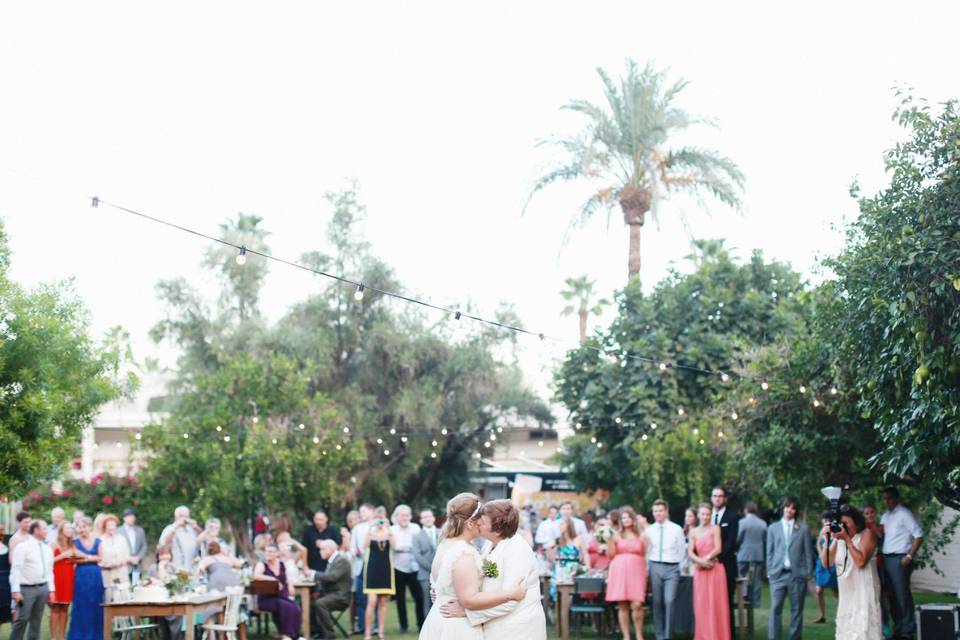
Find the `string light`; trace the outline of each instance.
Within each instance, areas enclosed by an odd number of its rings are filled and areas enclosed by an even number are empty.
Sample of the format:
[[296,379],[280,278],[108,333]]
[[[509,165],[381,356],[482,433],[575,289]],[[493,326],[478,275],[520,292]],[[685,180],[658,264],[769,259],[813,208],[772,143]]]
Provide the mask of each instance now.
[[677,409],[678,415],[683,416],[684,414],[684,409],[681,407]]
[[575,429],[579,431],[582,427],[582,423],[578,422],[575,425]]
[[242,244],[239,248],[239,252],[235,259],[236,264],[241,266],[245,264],[247,259],[246,256],[246,247]]
[[226,442],[230,442],[231,437],[229,435],[225,435],[223,439],[225,443]]
[[431,452],[430,457],[435,459],[437,456],[436,452]]
[[277,438],[273,438],[272,440],[272,444],[276,445],[278,444],[278,440]]
[[657,424],[656,422],[652,422],[651,425],[650,425],[653,430],[657,429]]
[[252,419],[253,424],[257,424],[259,422],[259,418],[256,416],[255,415]]
[[831,395],[836,395],[838,394],[838,390],[836,387],[832,387],[830,390]]
[[402,436],[400,440],[402,441],[400,442],[407,443],[408,441],[408,440],[407,436]]
[[769,389],[769,384],[765,381],[761,383],[761,389],[765,391]]
[[436,440],[432,440],[431,444],[433,447],[437,447],[438,446],[438,442]]
[[447,435],[448,433],[447,427],[446,429],[445,427],[441,429],[441,434],[443,435]]
[[391,428],[389,432],[390,432],[391,435],[395,435],[396,434],[396,430],[395,428]]
[[643,434],[641,437],[642,440],[644,441],[648,440],[648,436],[647,434]]
[[142,439],[142,434],[138,433],[136,435],[135,433],[135,438],[138,442],[139,441]]
[[378,445],[382,445],[383,443],[383,439],[378,437],[376,441]]
[[721,375],[721,379],[723,382],[727,382],[730,380],[730,376],[726,373],[722,373]]
[[804,385],[800,385],[799,390],[801,394],[805,394],[807,390],[806,386]]
[[819,408],[820,407],[820,403],[819,400],[815,399],[813,401],[813,405],[815,408]]
[[733,412],[732,412],[730,416],[732,420],[736,421],[739,417],[738,413],[735,411]]
[[363,300],[365,287],[362,283],[358,283],[355,291],[353,295],[354,299],[359,302]]
[[600,448],[602,448],[603,444],[602,442],[597,442],[596,446],[597,446],[598,450]]
[[313,439],[312,438],[314,444],[318,444],[320,443],[320,439],[318,436],[314,436]]
[[620,424],[622,423],[622,420],[619,416],[614,419],[615,423],[619,425]]
[[350,432],[350,431],[349,427],[345,427],[347,426],[343,427],[343,433],[345,434],[349,434]]
[[667,367],[666,363],[661,362],[659,365],[659,366],[660,371],[664,371],[668,368]]
[[544,446],[544,442],[545,441],[541,440],[539,441],[538,442],[538,447],[542,447]]
[[216,428],[217,433],[222,431],[222,426],[218,425]]
[[304,430],[305,429],[305,425],[302,423],[298,425],[298,427],[300,430]]
[[389,456],[390,454],[390,453],[389,449],[384,449],[384,452],[383,452],[385,456]]
[[460,311],[456,311],[455,313],[454,311],[454,320],[460,321],[462,315]]
[[188,439],[189,438],[189,434],[187,433],[183,433],[183,437],[184,439]]

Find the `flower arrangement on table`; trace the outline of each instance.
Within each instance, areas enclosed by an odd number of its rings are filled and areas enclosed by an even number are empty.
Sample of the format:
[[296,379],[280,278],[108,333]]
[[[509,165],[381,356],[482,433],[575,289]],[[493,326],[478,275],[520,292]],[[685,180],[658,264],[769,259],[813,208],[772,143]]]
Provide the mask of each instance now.
[[164,584],[171,596],[187,592],[190,588],[191,584],[191,580],[190,573],[184,569],[179,569],[169,577]]

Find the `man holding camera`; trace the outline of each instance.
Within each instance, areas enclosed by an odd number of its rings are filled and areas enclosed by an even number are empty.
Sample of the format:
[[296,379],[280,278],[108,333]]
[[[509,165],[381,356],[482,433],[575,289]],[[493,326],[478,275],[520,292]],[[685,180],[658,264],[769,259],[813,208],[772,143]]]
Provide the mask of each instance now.
[[884,560],[882,569],[886,583],[891,592],[892,639],[911,639],[915,637],[916,627],[914,613],[914,605],[910,588],[910,581],[913,568],[913,559],[923,541],[923,532],[913,513],[900,502],[900,495],[897,487],[888,487],[883,490],[883,500],[887,509],[880,521],[884,533],[882,551]]
[[177,569],[184,569],[190,571],[193,567],[192,563],[197,554],[197,538],[201,530],[197,522],[190,517],[190,509],[185,506],[180,506],[175,509],[174,515],[175,521],[171,524],[166,526],[161,534],[159,541],[159,545],[170,545],[172,552],[172,565]]
[[800,640],[802,632],[802,616],[808,581],[813,572],[816,559],[811,535],[806,524],[798,521],[799,504],[797,498],[789,497],[783,503],[783,518],[768,527],[766,539],[766,569],[770,584],[771,602],[771,612],[768,624],[768,640],[779,640],[781,632],[781,616],[785,600],[789,596],[791,605],[790,640]]

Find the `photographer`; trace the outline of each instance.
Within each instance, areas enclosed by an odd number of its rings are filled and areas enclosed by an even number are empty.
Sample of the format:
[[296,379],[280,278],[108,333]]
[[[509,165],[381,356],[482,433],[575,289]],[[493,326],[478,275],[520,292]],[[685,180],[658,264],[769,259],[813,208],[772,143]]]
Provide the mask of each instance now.
[[168,545],[172,551],[172,563],[175,568],[191,571],[193,567],[192,563],[197,554],[197,538],[201,530],[197,522],[190,517],[190,509],[185,506],[180,506],[175,509],[173,523],[164,528],[159,540],[159,545]]
[[875,555],[877,544],[874,534],[867,528],[863,515],[854,507],[844,504],[839,507],[839,519],[824,526],[820,533],[823,536],[832,536],[832,542],[821,550],[821,562],[825,567],[836,566],[840,596],[836,619],[836,638],[882,638],[882,621],[879,597],[880,589]]

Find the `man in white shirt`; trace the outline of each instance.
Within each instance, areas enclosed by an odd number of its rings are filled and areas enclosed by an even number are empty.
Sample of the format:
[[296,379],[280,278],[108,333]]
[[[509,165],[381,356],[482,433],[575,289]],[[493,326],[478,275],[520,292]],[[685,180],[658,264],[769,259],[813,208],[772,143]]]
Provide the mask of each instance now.
[[892,639],[914,638],[916,630],[913,599],[910,589],[910,581],[913,568],[913,559],[923,541],[923,531],[912,512],[900,503],[900,495],[897,487],[888,487],[883,490],[883,500],[887,509],[880,521],[884,533],[882,551],[884,557],[883,572],[892,593],[891,601]]
[[391,528],[394,538],[393,558],[396,594],[395,596],[401,633],[406,633],[408,629],[408,623],[406,601],[406,589],[410,590],[414,603],[418,630],[422,627],[424,620],[424,597],[417,577],[418,571],[418,566],[413,554],[414,537],[421,531],[419,525],[411,522],[412,511],[409,506],[402,504],[395,507],[391,519],[393,523]]
[[355,609],[357,617],[355,625],[356,632],[364,633],[364,619],[366,608],[367,596],[363,592],[363,568],[365,548],[364,547],[371,524],[371,519],[374,508],[372,504],[366,503],[359,506],[359,515],[360,521],[351,531],[350,549],[354,562],[354,593]]
[[46,602],[49,596],[53,596],[55,588],[53,574],[53,555],[51,549],[45,542],[47,527],[43,520],[35,520],[30,524],[28,532],[29,537],[19,543],[16,549],[11,555],[11,566],[10,583],[12,599],[19,611],[16,621],[13,623],[10,640],[21,640],[29,623],[28,640],[38,640]]
[[659,499],[654,501],[652,509],[655,522],[645,529],[644,534],[647,540],[647,552],[651,589],[653,593],[654,630],[656,640],[666,640],[672,638],[672,625],[673,609],[680,577],[680,563],[686,552],[683,529],[668,519],[669,511],[666,501]]
[[173,523],[165,527],[160,536],[159,545],[170,545],[172,550],[172,564],[175,568],[193,571],[193,561],[197,554],[197,538],[201,530],[197,522],[190,517],[190,509],[185,506],[179,506],[175,510]]
[[554,547],[559,536],[559,532],[557,528],[556,521],[558,510],[557,506],[551,505],[548,509],[547,517],[538,525],[535,535],[535,543],[539,548],[549,550]]
[[11,559],[16,546],[23,541],[29,539],[29,527],[32,521],[30,514],[24,511],[17,513],[15,518],[16,522],[16,531],[10,537],[7,542]]
[[65,511],[59,507],[55,507],[51,512],[51,522],[47,529],[47,535],[45,540],[47,544],[52,546],[54,544],[59,533],[59,529],[65,519]]
[[573,504],[569,501],[561,504],[559,512],[561,520],[571,519],[573,522],[576,534],[586,543],[588,533],[586,525],[584,521],[573,514]]

